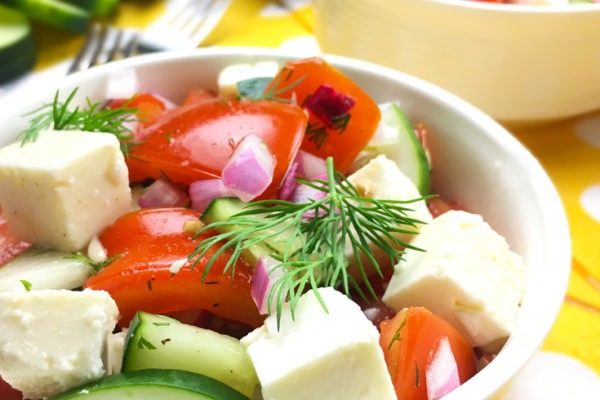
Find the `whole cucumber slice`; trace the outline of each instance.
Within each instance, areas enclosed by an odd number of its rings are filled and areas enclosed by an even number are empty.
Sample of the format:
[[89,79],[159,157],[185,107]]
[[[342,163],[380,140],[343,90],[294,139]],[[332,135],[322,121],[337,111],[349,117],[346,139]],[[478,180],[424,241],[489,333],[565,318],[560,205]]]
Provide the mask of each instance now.
[[66,392],[50,397],[49,400],[112,400],[117,399],[140,400],[162,400],[166,399],[189,400],[249,400],[249,398],[224,384],[209,377],[181,370],[166,370],[152,369],[128,372],[107,376],[96,382],[72,389]]

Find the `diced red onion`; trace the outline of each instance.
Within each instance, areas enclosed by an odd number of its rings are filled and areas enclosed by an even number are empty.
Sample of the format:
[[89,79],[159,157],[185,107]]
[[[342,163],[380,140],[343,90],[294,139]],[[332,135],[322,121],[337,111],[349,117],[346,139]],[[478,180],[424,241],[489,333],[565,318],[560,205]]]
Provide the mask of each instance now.
[[[295,189],[291,198],[290,201],[297,204],[308,203],[312,200],[319,200],[324,198],[327,194],[327,192],[318,189],[302,184],[298,184]],[[327,174],[322,174],[310,178],[313,180],[318,180],[327,181]]]
[[327,173],[327,168],[325,159],[319,157],[302,150],[299,150],[296,156],[295,161],[298,165],[297,174],[302,177],[311,178]]
[[290,166],[287,171],[279,192],[279,199],[283,200],[290,201],[298,185],[298,183],[296,179],[298,175],[298,168],[299,166],[297,162],[293,162]]
[[232,191],[228,190],[220,179],[210,179],[206,180],[199,180],[192,183],[189,188],[189,194],[191,202],[191,208],[203,212],[214,199],[222,197],[233,197],[234,195]]
[[188,197],[184,190],[172,183],[162,179],[158,179],[150,185],[140,197],[139,202],[140,207],[144,208],[161,207],[180,207],[185,206],[188,202]]
[[314,93],[307,98],[303,105],[308,110],[314,115],[324,122],[328,126],[333,126],[335,118],[343,115],[355,105],[355,101],[354,98],[347,94],[339,91],[329,84],[321,84]]
[[280,262],[269,256],[263,256],[258,261],[253,273],[251,292],[251,295],[258,309],[261,314],[269,314],[269,295],[276,281],[283,276],[284,272],[282,268],[278,268]]
[[449,393],[453,390],[460,386],[460,379],[457,364],[452,351],[449,341],[447,337],[442,337],[437,342],[430,352],[428,359],[428,365],[426,371],[426,376],[427,394],[428,400],[437,400]]
[[272,182],[275,164],[275,161],[273,156],[262,139],[254,134],[249,134],[240,141],[224,168],[222,172],[222,180],[225,187],[231,191],[244,202],[250,201],[257,197],[265,191]]

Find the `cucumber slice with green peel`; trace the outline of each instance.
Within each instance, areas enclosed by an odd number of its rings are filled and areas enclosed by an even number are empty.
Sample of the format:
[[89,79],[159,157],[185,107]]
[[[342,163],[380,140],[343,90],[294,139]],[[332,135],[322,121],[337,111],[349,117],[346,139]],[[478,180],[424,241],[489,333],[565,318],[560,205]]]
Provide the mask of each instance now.
[[47,25],[77,33],[82,33],[87,30],[91,17],[91,13],[82,8],[73,5],[59,0],[10,0],[13,6],[22,11],[30,19],[38,21]]
[[228,386],[251,398],[258,383],[258,379],[245,347],[238,339],[206,329],[184,324],[170,317],[142,312],[138,312],[131,323],[125,341],[125,347],[122,366],[122,372],[160,368],[185,370],[210,377]]
[[[275,226],[275,227],[256,233],[262,236],[272,233],[272,237],[248,247],[242,251],[241,256],[250,266],[254,267],[262,256],[274,254],[281,255],[288,249],[288,252],[292,252],[300,246],[300,243],[294,243],[290,244],[291,235],[287,235],[285,231],[282,232],[282,228]],[[247,204],[236,198],[218,198],[213,200],[201,216],[201,220],[207,224],[215,222],[226,222],[231,216],[243,211]],[[222,225],[215,228],[219,233],[226,233],[238,230],[244,227],[232,225]],[[257,214],[250,217],[261,221],[263,218]]]
[[209,377],[185,371],[164,369],[152,369],[128,372],[107,376],[93,383],[81,386],[51,397],[47,400],[113,400],[117,399],[140,400],[163,400],[167,399],[188,400],[249,400],[249,398],[224,384]]
[[25,53],[35,53],[35,45],[30,21],[23,13],[15,9],[4,6],[0,4],[0,66],[2,66],[7,62],[9,62]]
[[120,0],[63,0],[66,2],[75,6],[86,10],[94,16],[98,16],[103,17],[112,14],[115,10]]
[[427,154],[412,125],[408,117],[398,105],[394,103],[384,103],[380,105],[381,113],[381,119],[380,124],[376,133],[366,147],[365,152],[370,156],[374,156],[382,154],[396,163],[402,172],[414,183],[421,194],[424,195],[429,194],[431,175],[431,170]]
[[31,70],[35,63],[36,57],[35,49],[30,51],[23,51],[22,54],[8,60],[0,60],[0,83],[4,83],[17,78]]

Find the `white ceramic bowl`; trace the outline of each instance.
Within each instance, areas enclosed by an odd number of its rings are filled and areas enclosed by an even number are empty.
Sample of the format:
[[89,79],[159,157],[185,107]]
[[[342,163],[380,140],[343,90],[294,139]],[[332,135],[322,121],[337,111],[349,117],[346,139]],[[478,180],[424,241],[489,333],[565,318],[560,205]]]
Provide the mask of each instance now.
[[[479,213],[499,232],[505,236],[514,250],[521,254],[528,267],[525,297],[514,333],[496,359],[472,379],[448,396],[447,399],[485,399],[500,391],[538,349],[553,323],[565,293],[570,263],[570,241],[566,219],[560,200],[548,177],[535,159],[521,144],[491,118],[453,95],[421,80],[387,68],[331,55],[328,60],[351,77],[378,101],[398,100],[413,120],[423,122],[431,129],[430,142],[434,163],[433,191],[460,201],[468,210]],[[94,101],[103,99],[107,77],[116,70],[135,69],[142,89],[149,89],[174,101],[181,101],[190,87],[216,88],[216,77],[221,68],[234,63],[273,60],[283,61],[295,57],[271,50],[244,48],[215,48],[181,53],[155,54],[129,59],[99,67],[68,77],[56,85],[65,94],[78,87],[78,99],[82,104],[85,95]],[[39,106],[40,102],[53,100],[54,91],[32,100],[29,106],[5,110],[2,114],[0,144],[6,144],[28,123],[22,114]]]
[[561,6],[524,6],[509,4],[496,4],[467,0],[315,0],[315,35],[323,52],[359,58],[398,69],[436,84],[462,97],[498,120],[510,123],[525,123],[554,120],[587,112],[600,108],[600,4]]

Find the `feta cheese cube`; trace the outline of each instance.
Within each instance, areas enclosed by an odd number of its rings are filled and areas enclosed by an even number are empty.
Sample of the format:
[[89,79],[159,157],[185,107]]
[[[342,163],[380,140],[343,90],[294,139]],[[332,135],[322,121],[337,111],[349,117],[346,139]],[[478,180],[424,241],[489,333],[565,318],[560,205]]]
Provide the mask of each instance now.
[[[415,185],[399,168],[397,164],[385,156],[381,155],[371,160],[365,165],[348,177],[348,179],[364,197],[382,200],[414,200],[422,197]],[[415,233],[394,234],[398,239],[405,243],[411,242],[424,224],[432,220],[431,214],[424,199],[406,204],[407,217],[423,222],[404,228]],[[357,279],[361,276],[357,271],[357,266],[350,243],[346,243],[345,256],[350,262],[349,272]],[[370,249],[375,259],[381,267],[389,263],[387,253],[371,243]],[[374,271],[368,258],[363,255],[361,259],[367,275],[371,275]]]
[[246,345],[260,381],[264,400],[337,399],[374,399],[383,400],[396,398],[390,375],[387,370],[382,350],[378,343],[379,334],[376,328],[364,315],[358,306],[343,294],[331,288],[320,288],[319,294],[327,308],[326,312],[314,292],[310,290],[300,298],[295,309],[295,320],[291,319],[290,308],[285,305],[279,330],[275,314],[265,319],[265,324],[242,339],[242,343]]
[[25,398],[40,398],[52,395],[75,386],[95,380],[103,376],[106,372],[102,358],[107,338],[112,333],[118,318],[118,308],[107,292],[87,290],[81,291],[55,290],[41,290],[28,292],[17,291],[0,293],[0,374],[7,383],[24,393]]
[[410,306],[423,306],[445,319],[461,332],[473,346],[488,346],[488,350],[498,350],[512,330],[522,300],[524,285],[524,268],[521,258],[510,250],[504,238],[497,233],[478,215],[462,211],[448,211],[423,228],[411,245],[426,251],[407,250],[404,259],[396,267],[382,300],[395,311]]
[[49,131],[41,133],[36,142],[23,145],[15,143],[0,149],[0,205],[11,231],[22,240],[70,252],[82,249],[94,235],[130,209],[131,193],[128,182],[128,172],[117,138],[113,135],[104,133],[72,131]]

